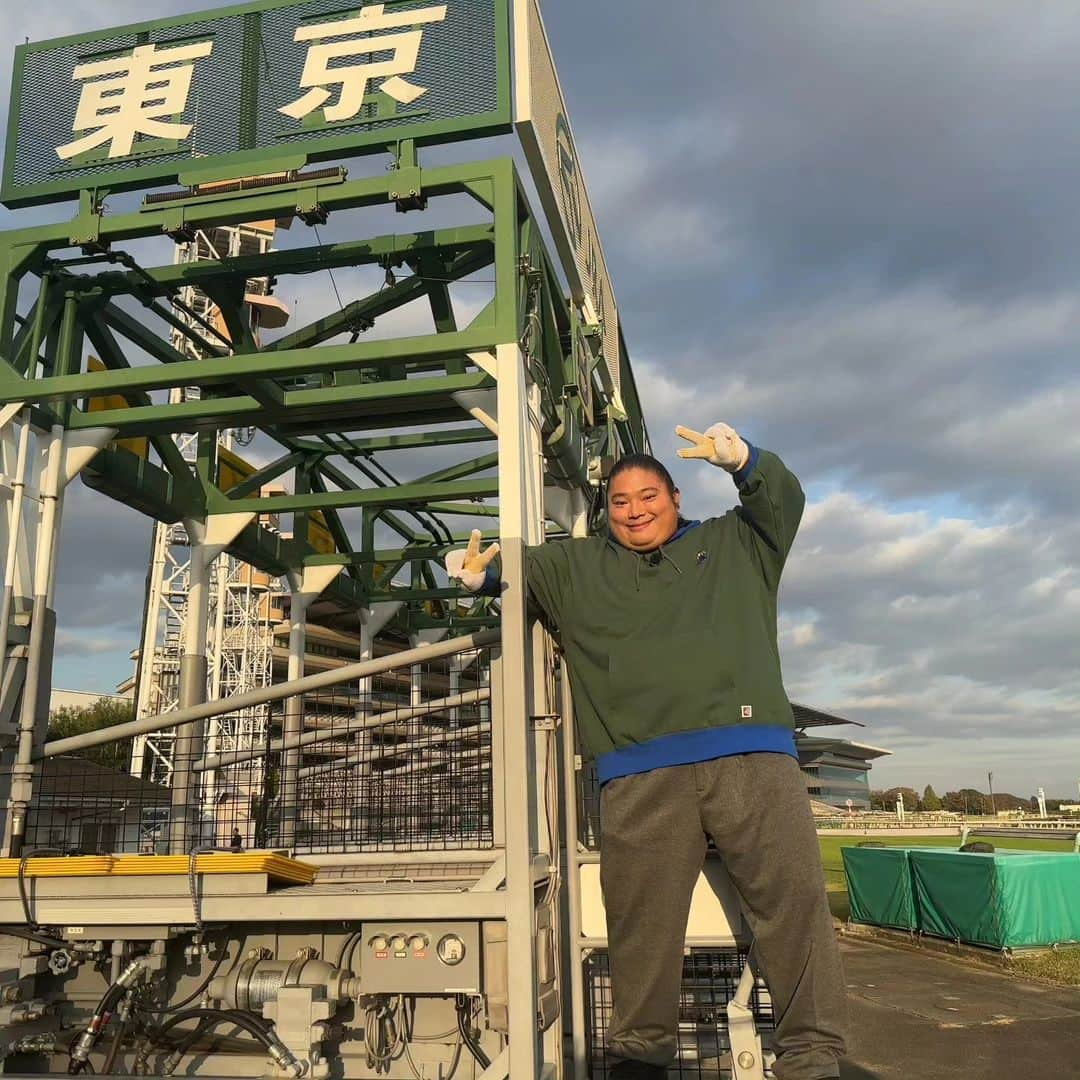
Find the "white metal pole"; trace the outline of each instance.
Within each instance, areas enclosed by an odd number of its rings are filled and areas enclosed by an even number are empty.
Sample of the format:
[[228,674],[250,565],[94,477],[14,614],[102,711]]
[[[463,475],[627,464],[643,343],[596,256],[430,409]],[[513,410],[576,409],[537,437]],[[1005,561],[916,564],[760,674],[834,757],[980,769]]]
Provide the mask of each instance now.
[[493,723],[502,729],[502,759],[494,760],[496,786],[501,787],[505,810],[507,929],[509,1020],[509,1077],[533,1079],[540,1076],[541,1057],[537,1026],[537,972],[535,946],[535,909],[532,855],[535,849],[533,788],[539,781],[532,769],[532,738],[529,710],[531,636],[526,608],[524,565],[525,545],[540,541],[540,524],[530,519],[531,474],[539,464],[531,451],[534,435],[528,423],[527,386],[522,354],[516,343],[497,347],[499,498],[503,564],[501,682]]
[[[205,525],[186,521],[190,542],[189,585],[184,620],[184,650],[180,666],[179,709],[184,710],[205,702],[207,686],[207,660],[206,655],[209,594],[208,585],[210,552],[205,542]],[[201,755],[201,735],[203,727],[201,721],[192,721],[178,726],[173,752],[170,828],[170,853],[175,854],[185,853],[193,843],[199,845],[202,839],[195,830],[194,816],[197,811],[196,779],[190,767],[194,759]]]
[[64,428],[60,425],[53,425],[46,448],[40,488],[41,503],[34,576],[34,587],[25,681],[19,717],[17,751],[12,773],[9,855],[13,857],[21,856],[25,836],[26,822],[32,791],[34,745],[43,654],[46,646],[46,625],[48,618],[49,575],[53,565],[53,550],[56,544],[59,519],[60,476],[63,459]]
[[[287,747],[282,760],[281,781],[279,794],[282,810],[280,843],[291,850],[295,844],[296,824],[298,769],[300,758],[300,749],[287,744],[301,735],[303,723],[303,694],[297,694],[285,700],[284,740]],[[310,596],[303,591],[302,582],[298,576],[290,575],[290,624],[287,678],[290,684],[303,677],[306,649],[306,613]]]
[[17,456],[12,483],[11,503],[9,509],[9,530],[3,584],[3,593],[0,599],[0,628],[4,635],[3,649],[0,653],[0,685],[6,670],[7,656],[18,554],[18,545],[23,533],[22,513],[28,463],[28,455],[31,426],[27,415],[19,429]]

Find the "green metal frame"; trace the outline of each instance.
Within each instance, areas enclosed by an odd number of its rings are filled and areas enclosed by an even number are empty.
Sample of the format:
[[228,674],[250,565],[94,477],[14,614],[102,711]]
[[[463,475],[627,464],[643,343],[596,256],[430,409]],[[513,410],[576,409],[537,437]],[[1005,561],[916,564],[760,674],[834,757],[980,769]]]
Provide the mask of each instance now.
[[[132,214],[105,215],[87,198],[73,221],[0,233],[0,404],[27,403],[41,425],[59,423],[71,430],[111,426],[119,439],[148,436],[152,458],[115,446],[101,453],[83,473],[89,485],[161,521],[242,511],[294,515],[293,540],[252,523],[231,546],[233,554],[274,575],[330,563],[347,567],[325,595],[347,611],[392,598],[403,602],[400,620],[410,629],[441,624],[472,627],[496,617],[491,601],[465,603],[457,590],[439,586],[434,564],[468,533],[450,531],[443,519],[497,517],[497,455],[483,448],[494,436],[456,402],[454,394],[493,389],[496,381],[471,358],[507,342],[523,342],[530,377],[540,388],[540,412],[552,483],[589,490],[584,460],[645,448],[647,440],[632,379],[622,380],[626,419],[611,412],[596,370],[598,334],[575,317],[544,245],[512,159],[420,170],[411,145],[402,153],[425,200],[468,193],[490,216],[480,224],[320,244],[210,263],[142,267],[122,249],[125,242],[166,234],[181,236],[217,225],[299,216],[320,222],[336,212],[400,201],[396,173],[358,180],[293,178],[272,187],[209,194],[183,193],[173,202],[148,201]],[[242,326],[243,297],[247,280],[362,266],[407,267],[413,273],[260,347]],[[218,487],[212,432],[249,424],[273,439],[281,453],[228,492]],[[219,303],[236,347],[230,352],[208,327],[186,328],[204,359],[186,359],[168,340],[178,320],[169,305],[185,285],[199,285]],[[387,313],[426,296],[435,332],[404,338],[364,341],[362,332]],[[455,323],[447,287],[478,272],[489,273],[494,297],[466,327]],[[439,446],[450,464],[406,483],[391,482],[382,463],[398,451]],[[307,544],[307,517],[322,512],[339,551],[320,555]],[[170,437],[195,430],[207,435],[194,475]],[[293,494],[263,497],[259,487],[294,471]],[[198,386],[201,399],[165,405],[165,391]],[[376,547],[376,523],[401,537],[400,548]],[[406,565],[414,568],[409,587],[393,584],[393,575]],[[362,513],[361,529],[341,515],[350,509]],[[86,370],[90,350],[106,370]],[[111,407],[90,409],[91,400],[112,397]]]
[[[15,208],[74,198],[89,190],[97,202],[109,193],[142,189],[165,183],[197,184],[250,174],[302,169],[309,163],[346,158],[350,155],[392,151],[404,139],[418,145],[450,142],[508,133],[511,129],[510,23],[509,0],[493,0],[496,40],[496,108],[448,119],[338,133],[336,128],[317,139],[251,147],[227,153],[120,169],[104,163],[98,172],[47,182],[20,185],[15,178],[15,154],[18,143],[20,107],[27,56],[65,46],[78,45],[85,53],[94,43],[128,35],[148,37],[161,31],[202,21],[243,20],[246,53],[260,54],[258,17],[261,13],[296,5],[298,0],[258,0],[254,2],[22,45],[16,48],[0,199],[7,207]],[[253,140],[250,121],[254,114],[255,102],[248,99],[259,81],[247,70],[237,73],[238,128]],[[259,63],[245,65],[258,71]]]

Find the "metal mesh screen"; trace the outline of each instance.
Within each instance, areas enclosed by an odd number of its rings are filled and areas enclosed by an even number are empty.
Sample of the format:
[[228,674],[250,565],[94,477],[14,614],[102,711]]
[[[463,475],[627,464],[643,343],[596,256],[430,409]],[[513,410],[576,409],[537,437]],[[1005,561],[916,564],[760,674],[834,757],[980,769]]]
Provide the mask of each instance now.
[[[306,852],[436,850],[491,847],[493,843],[490,701],[448,703],[486,692],[488,659],[486,655],[456,674],[446,660],[376,676],[370,689],[357,688],[356,704],[343,710],[338,703],[305,697],[304,712],[309,739],[295,774],[295,799],[291,799],[289,772],[283,762],[280,805],[297,805],[295,848]],[[278,834],[283,823],[274,822]]]
[[[8,158],[4,195],[9,198],[50,184],[75,192],[88,181],[123,183],[124,175],[138,168],[145,183],[173,178],[186,163],[259,148],[272,154],[283,146],[327,141],[324,157],[381,148],[397,136],[385,132],[397,128],[431,139],[476,128],[478,136],[489,133],[487,125],[509,123],[509,115],[499,115],[499,69],[508,62],[495,15],[502,0],[389,0],[383,16],[372,15],[373,30],[295,41],[297,28],[354,18],[372,5],[344,4],[339,0],[300,0],[296,3],[173,23],[145,23],[127,30],[27,47],[13,104],[17,128]],[[324,114],[345,98],[341,70],[370,69],[360,85],[363,104],[350,115],[331,120]],[[122,137],[119,149],[108,138],[69,156],[57,150],[100,132],[124,127],[112,118],[138,114],[133,143]],[[303,83],[310,48],[339,47],[355,41],[358,52],[338,51],[331,59],[313,61],[312,72],[326,76],[321,84]],[[176,111],[154,111],[152,94],[143,84],[165,88],[172,77],[190,84],[168,100]],[[152,48],[155,65],[148,75],[132,57],[137,47]],[[326,99],[299,108],[300,116],[281,112],[312,92]],[[409,12],[442,12],[413,26],[400,23]],[[108,109],[96,104],[94,83],[109,84]],[[167,51],[197,45],[202,54],[191,60]],[[387,47],[365,52],[361,50],[384,36]],[[110,71],[85,69],[110,60]]]
[[186,773],[192,777],[186,814],[171,809],[173,794],[168,784],[130,775],[128,747],[115,743],[89,757],[50,757],[39,771],[27,821],[26,850],[46,847],[81,853],[189,851],[206,847],[291,848],[300,853],[484,849],[494,846],[491,709],[488,694],[490,651],[481,649],[465,659],[437,660],[304,696],[293,726],[287,722],[297,698],[275,705],[267,725],[244,724],[240,714],[207,720],[186,753],[181,739],[172,740],[171,780]]
[[[340,17],[343,7],[340,0],[312,0],[298,16],[297,8],[267,12],[263,15],[263,75],[270,92],[260,94],[258,114],[258,145],[306,141],[358,127],[366,131],[453,118],[462,115],[464,102],[469,113],[489,112],[497,109],[496,50],[493,0],[458,0],[446,5],[445,19],[424,29],[424,46],[409,81],[427,91],[409,106],[387,97],[367,103],[356,117],[340,125],[294,130],[297,126],[277,110],[300,95],[295,86],[307,53],[307,43],[292,40],[298,23],[322,22],[317,16]],[[406,0],[393,5],[393,13],[432,8],[439,0]],[[391,58],[388,50],[364,57],[365,61],[380,62]]]
[[581,846],[590,851],[599,851],[601,835],[600,818],[600,785],[594,761],[584,761],[578,773],[577,795],[578,805],[578,839]]
[[[723,1057],[731,1051],[727,1030],[726,1005],[735,993],[746,958],[746,952],[733,949],[694,949],[684,958],[679,1010],[678,1056],[668,1075],[690,1079],[726,1075],[727,1064]],[[612,1010],[610,975],[607,952],[594,952],[585,961],[586,1016],[588,1059],[591,1077],[595,1080],[606,1077],[609,1065],[605,1046]],[[764,1036],[774,1028],[772,1008],[767,989],[760,980],[750,997],[758,1032]]]
[[[76,42],[27,54],[19,106],[13,181],[19,185],[94,176],[105,168],[112,173],[161,162],[182,161],[237,149],[236,82],[222,76],[240,70],[243,50],[243,22],[239,20],[199,20],[163,29],[153,34],[127,34],[85,42]],[[85,161],[76,159],[66,163],[58,157],[56,150],[76,138],[73,123],[82,85],[105,77],[76,81],[71,77],[76,66],[84,61],[121,55],[151,40],[163,48],[174,42],[188,44],[213,38],[212,54],[196,63],[185,120],[195,125],[190,138],[170,150],[163,140],[137,135],[132,155],[102,163],[109,150],[108,145],[96,148]]]

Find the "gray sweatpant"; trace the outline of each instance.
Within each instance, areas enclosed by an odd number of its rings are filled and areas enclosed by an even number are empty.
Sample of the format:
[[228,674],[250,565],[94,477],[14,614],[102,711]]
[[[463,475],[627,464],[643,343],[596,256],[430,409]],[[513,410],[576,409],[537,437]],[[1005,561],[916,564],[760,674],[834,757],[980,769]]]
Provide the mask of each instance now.
[[667,1065],[675,1059],[684,938],[691,897],[711,837],[741,898],[755,941],[755,954],[770,991],[776,1020],[773,1045],[778,1057],[774,1070],[778,1080],[809,1080],[837,1076],[847,1022],[844,979],[825,891],[818,843],[803,775],[793,757],[777,753],[752,753],[622,777],[604,784],[601,795],[601,885],[606,909],[614,1010],[608,1027],[611,1056]]

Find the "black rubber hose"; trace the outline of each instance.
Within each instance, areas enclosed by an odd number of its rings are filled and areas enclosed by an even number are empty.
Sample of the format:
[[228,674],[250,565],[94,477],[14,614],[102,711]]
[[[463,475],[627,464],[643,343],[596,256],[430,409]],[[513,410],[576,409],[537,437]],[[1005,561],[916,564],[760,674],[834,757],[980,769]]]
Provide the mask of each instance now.
[[474,1039],[468,1027],[467,1006],[466,999],[457,999],[458,1028],[463,1042],[473,1056],[483,1069],[490,1067],[491,1062],[479,1044]]
[[[219,1025],[227,1023],[236,1024],[236,1016],[232,1015],[232,1011],[225,1011],[218,1015],[204,1018],[189,1032],[184,1034],[172,1047],[172,1054],[176,1056],[177,1066],[185,1055],[191,1052],[196,1043],[213,1028]],[[264,1048],[266,1043],[260,1043]]]
[[227,1020],[246,1031],[260,1042],[265,1048],[270,1049],[273,1045],[266,1028],[251,1014],[236,1010],[203,1009],[188,1009],[173,1016],[157,1029],[152,1036],[151,1043],[153,1045],[172,1028],[188,1019],[199,1018],[215,1018],[221,1020]]
[[64,939],[16,926],[8,925],[0,927],[0,934],[16,937],[54,948],[59,948],[68,944]]
[[221,953],[204,979],[191,994],[179,1002],[168,1004],[160,1008],[155,1008],[140,1006],[140,1011],[158,1016],[162,1016],[177,1012],[201,996],[211,981],[215,976],[226,958],[226,947],[228,939],[221,944]]
[[102,1069],[102,1074],[112,1074],[120,1048],[129,1028],[129,1021],[125,1020],[118,1027],[111,1044]]
[[25,872],[27,861],[33,857],[51,855],[63,856],[67,853],[60,849],[48,848],[36,848],[20,856],[18,868],[18,889],[26,922],[35,932],[40,928],[38,923],[33,919],[25,883]]
[[95,1009],[94,1015],[99,1016],[113,1011],[117,1003],[123,996],[127,988],[117,984],[111,984]]
[[220,1021],[215,1018],[203,1018],[191,1032],[184,1035],[177,1044],[172,1052],[178,1063],[189,1051],[192,1046],[216,1024]]

